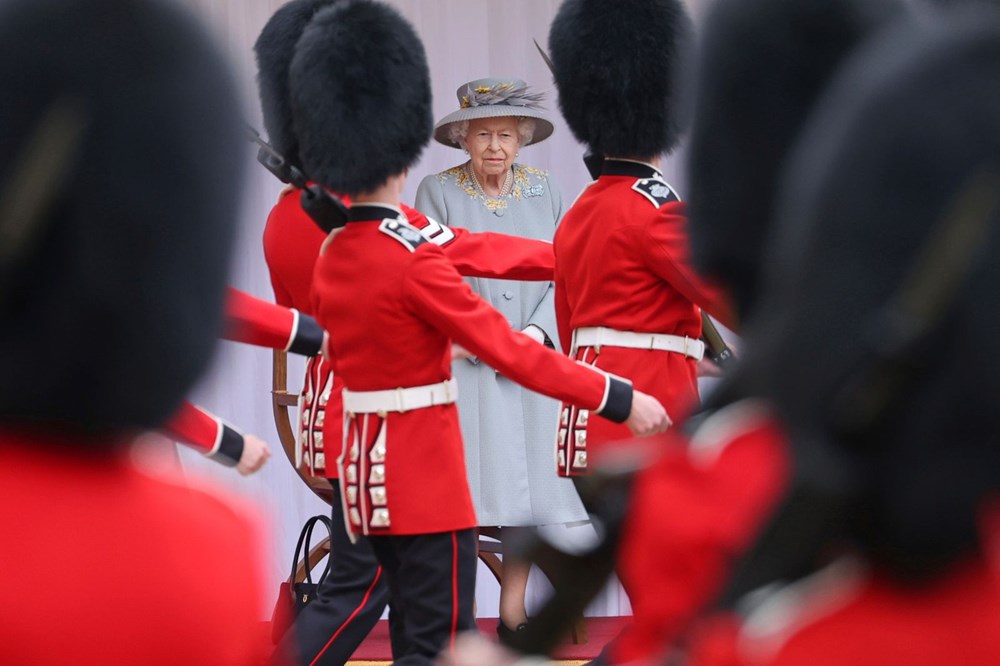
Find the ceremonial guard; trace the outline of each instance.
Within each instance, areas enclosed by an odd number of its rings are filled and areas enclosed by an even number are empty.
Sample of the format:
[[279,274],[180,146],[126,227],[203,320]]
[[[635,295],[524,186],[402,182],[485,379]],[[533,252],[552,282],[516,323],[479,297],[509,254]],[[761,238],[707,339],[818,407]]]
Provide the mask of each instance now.
[[[334,515],[333,550],[337,553],[318,599],[300,612],[276,651],[274,661],[325,664],[340,664],[346,661],[382,615],[389,597],[381,571],[366,541],[351,544],[343,528],[343,520]],[[338,0],[294,0],[283,5],[266,24],[255,44],[263,119],[271,145],[292,166],[304,171],[293,123],[288,72],[299,37],[318,10],[336,4]],[[450,228],[402,205],[410,222],[429,241],[438,245],[462,276],[540,281],[551,280],[554,260],[550,243],[493,233],[472,233],[462,228]],[[302,190],[291,185],[283,190],[264,227],[263,246],[277,303],[312,313],[311,293],[314,265],[327,235],[301,206]],[[310,358],[301,392],[298,447],[307,473],[331,479],[335,495],[333,513],[340,511],[337,465],[342,435],[342,382],[325,356]]]
[[208,490],[191,487],[170,473],[145,470],[130,445],[137,432],[162,426],[207,366],[223,312],[224,285],[239,209],[242,143],[236,85],[205,29],[172,2],[99,0],[9,0],[0,4],[0,243],[0,505],[0,664],[208,664],[242,666],[260,662],[259,631],[263,596],[260,529],[243,510]]
[[[793,144],[834,73],[858,46],[903,13],[898,2],[888,0],[719,0],[706,16],[697,68],[699,75],[693,127],[688,146],[692,261],[730,292],[737,316],[744,322],[757,316],[765,270],[765,242],[771,234],[780,178]],[[663,435],[670,441],[662,457],[637,475],[618,558],[618,574],[630,591],[634,620],[608,647],[603,658],[615,665],[660,658],[676,646],[694,618],[718,595],[734,560],[748,547],[786,489],[789,470],[787,435],[778,415],[738,366],[712,396],[698,422]]]
[[387,575],[392,601],[393,650],[396,664],[430,663],[440,649],[449,649],[458,631],[472,628],[475,563],[475,518],[466,480],[450,365],[452,339],[518,382],[630,425],[641,434],[664,428],[667,417],[657,402],[625,382],[573,363],[523,334],[512,332],[505,319],[472,293],[438,246],[425,240],[398,205],[406,173],[431,136],[429,77],[422,45],[410,25],[386,4],[353,1],[319,11],[300,38],[290,72],[295,129],[305,170],[321,185],[353,196],[349,224],[325,248],[316,266],[314,290],[317,318],[328,332],[336,371],[344,382],[345,446],[338,461],[344,513],[352,533],[366,535]]
[[[674,420],[698,405],[697,363],[703,356],[701,307],[732,324],[720,294],[707,287],[690,268],[685,208],[675,190],[663,180],[659,167],[660,156],[676,147],[680,128],[674,68],[691,27],[679,0],[633,1],[569,0],[563,3],[551,27],[549,41],[561,111],[573,133],[592,153],[606,157],[600,177],[586,188],[566,213],[555,235],[556,275],[555,307],[561,345],[574,359],[614,374],[632,378],[638,388],[656,396]],[[588,411],[565,405],[558,430],[557,463],[561,476],[586,474],[588,457],[608,442],[628,438],[628,430],[605,420],[590,420]]]
[[[717,618],[695,634],[692,662],[699,665],[988,664],[1000,662],[1000,579],[997,571],[1000,450],[996,398],[1000,391],[1000,358],[992,341],[1000,319],[1000,265],[995,261],[1000,235],[1000,13],[984,9],[903,21],[858,51],[840,72],[806,127],[788,164],[775,227],[772,272],[760,326],[748,333],[746,362],[788,428],[794,465],[787,496],[747,557],[738,566],[725,601],[740,614]],[[733,604],[735,594],[759,588],[765,591]],[[850,196],[844,194],[844,173],[853,175]],[[798,344],[822,338],[823,345]]]

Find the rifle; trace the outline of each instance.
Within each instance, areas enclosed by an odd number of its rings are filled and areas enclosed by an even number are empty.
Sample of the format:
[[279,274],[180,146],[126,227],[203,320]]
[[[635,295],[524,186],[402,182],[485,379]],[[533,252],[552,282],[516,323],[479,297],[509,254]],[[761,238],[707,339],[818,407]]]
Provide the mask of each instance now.
[[306,176],[301,170],[286,159],[268,143],[262,139],[259,133],[248,124],[246,128],[248,140],[258,145],[257,161],[283,183],[290,184],[301,190],[301,205],[303,209],[324,233],[329,233],[335,229],[345,226],[348,215],[348,208],[340,198],[334,195],[318,184],[310,184]]

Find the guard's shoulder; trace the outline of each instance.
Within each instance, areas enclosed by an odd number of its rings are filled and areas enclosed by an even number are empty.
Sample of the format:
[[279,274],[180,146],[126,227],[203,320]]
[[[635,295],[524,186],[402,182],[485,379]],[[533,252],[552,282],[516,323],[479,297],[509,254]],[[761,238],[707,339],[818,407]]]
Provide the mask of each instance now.
[[418,229],[406,222],[396,218],[387,218],[382,221],[378,227],[379,231],[394,239],[411,252],[415,252],[417,248],[421,245],[429,242],[421,233]]
[[574,207],[579,200],[586,194],[591,187],[595,185],[597,181],[591,181],[585,185],[570,205],[568,210]]
[[650,178],[640,178],[635,181],[631,189],[641,195],[655,207],[659,208],[671,202],[680,202],[681,200],[674,189],[667,183],[661,179],[656,177]]

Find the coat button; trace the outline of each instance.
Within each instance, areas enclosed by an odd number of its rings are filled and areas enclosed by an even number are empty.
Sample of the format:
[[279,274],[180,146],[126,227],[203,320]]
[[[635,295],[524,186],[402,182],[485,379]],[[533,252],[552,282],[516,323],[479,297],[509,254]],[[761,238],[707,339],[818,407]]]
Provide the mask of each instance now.
[[503,297],[507,300],[512,300],[514,296],[513,292],[508,290],[503,293]]

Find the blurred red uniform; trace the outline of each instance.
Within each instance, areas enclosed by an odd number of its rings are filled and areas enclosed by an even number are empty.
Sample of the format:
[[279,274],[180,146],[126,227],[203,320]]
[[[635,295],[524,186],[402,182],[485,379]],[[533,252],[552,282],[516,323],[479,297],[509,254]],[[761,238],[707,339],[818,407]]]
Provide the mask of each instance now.
[[1000,653],[1000,572],[995,549],[991,562],[980,558],[959,562],[950,573],[923,587],[897,585],[875,573],[865,572],[859,563],[842,560],[807,578],[773,592],[741,623],[731,617],[714,617],[696,631],[689,663],[698,666],[879,666],[890,664],[916,666],[945,664],[967,666],[995,664]]
[[[127,450],[86,452],[87,443],[0,431],[0,519],[5,527],[0,534],[0,568],[9,574],[0,578],[0,664],[148,664],[152,665],[203,664],[243,666],[258,663],[267,655],[261,651],[262,594],[261,534],[245,513],[233,510],[233,503],[165,478],[155,478],[136,468]],[[136,588],[147,602],[137,606]]]
[[629,593],[634,619],[606,650],[612,664],[641,663],[661,657],[688,630],[692,621],[719,593],[733,561],[746,550],[782,496],[790,471],[786,435],[764,402],[750,399],[726,406],[708,417],[688,440],[681,431],[669,431],[651,444],[663,449],[662,458],[637,475],[618,557],[618,574]]

